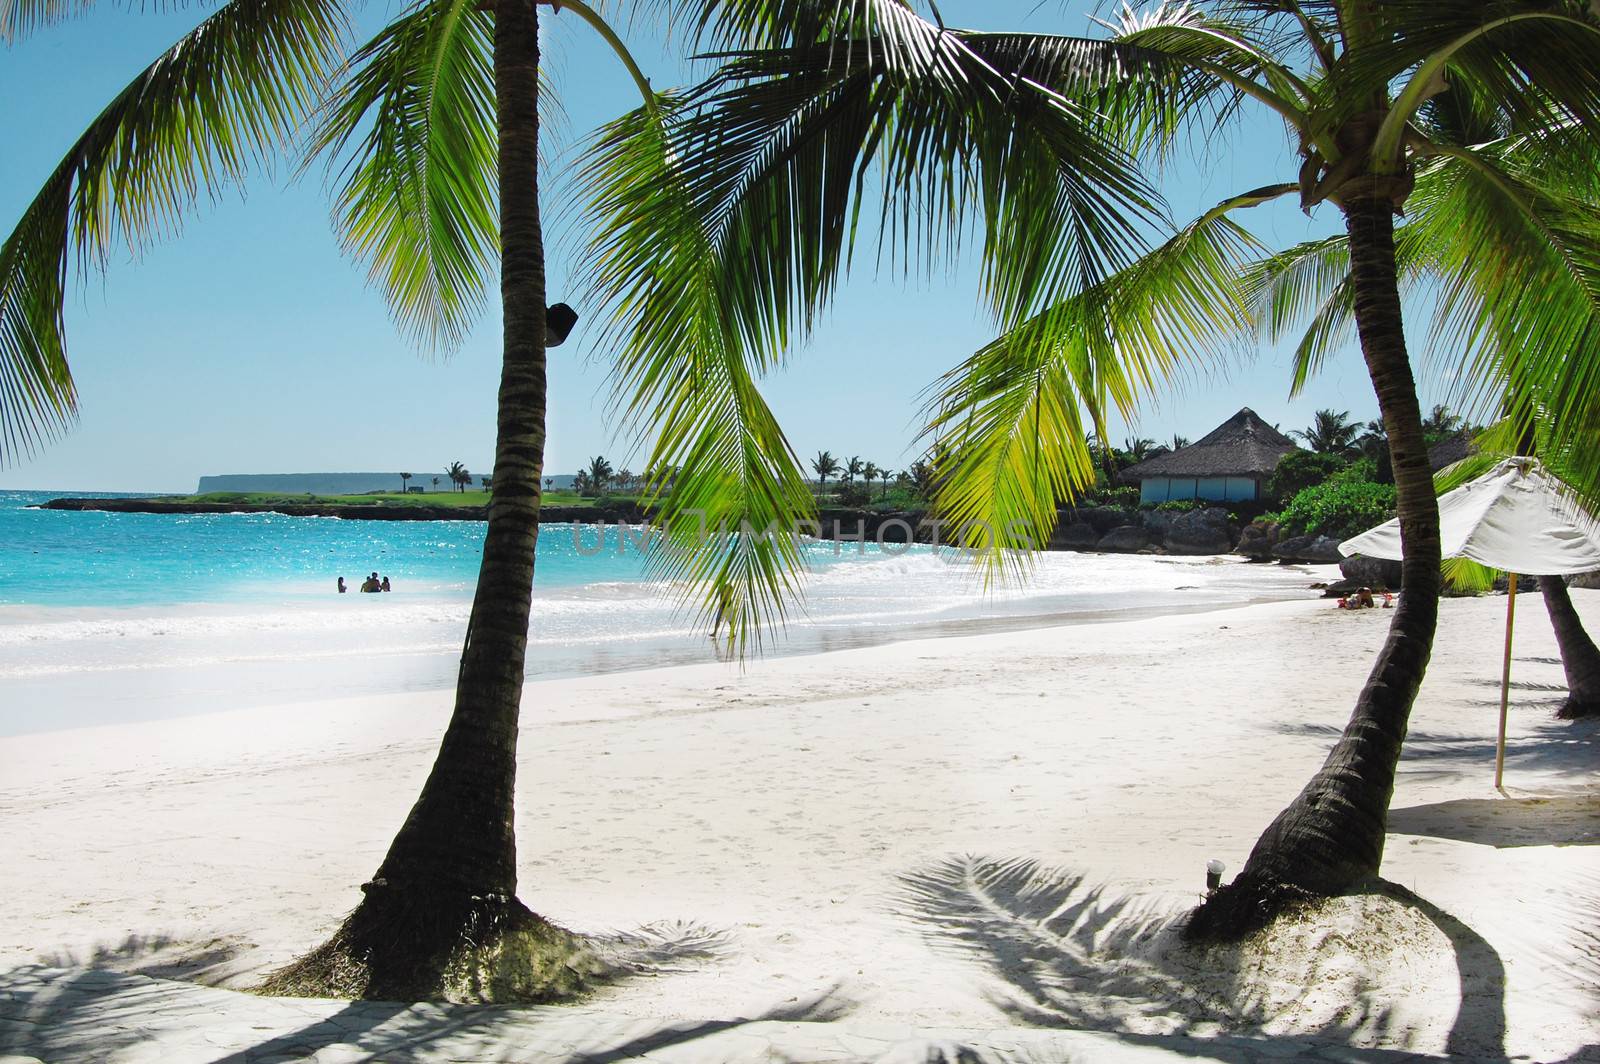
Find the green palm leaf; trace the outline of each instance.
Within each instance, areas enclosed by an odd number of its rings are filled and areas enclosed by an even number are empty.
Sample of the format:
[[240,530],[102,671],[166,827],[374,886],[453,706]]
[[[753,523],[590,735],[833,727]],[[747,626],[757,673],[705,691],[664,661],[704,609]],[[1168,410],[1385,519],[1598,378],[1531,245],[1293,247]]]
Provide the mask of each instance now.
[[368,264],[370,280],[383,291],[403,329],[426,346],[447,349],[455,346],[483,309],[498,253],[495,100],[491,55],[492,17],[472,0],[426,0],[389,25],[353,56],[335,101],[317,131],[314,150],[342,160],[333,213],[347,252]]
[[1076,494],[1095,479],[1086,430],[1105,438],[1104,418],[1110,406],[1131,415],[1139,396],[1188,367],[1220,356],[1232,339],[1241,339],[1254,328],[1246,294],[1237,277],[1262,248],[1228,214],[1296,190],[1294,185],[1270,186],[1232,199],[1206,214],[1132,266],[1086,292],[1057,304],[984,348],[940,379],[929,402],[926,431],[942,456],[936,506],[946,524],[975,531],[964,538],[983,552],[991,577],[1028,563],[1029,554],[1016,548],[1041,548],[1052,535],[1059,502]]
[[814,517],[814,502],[794,451],[758,391],[756,380],[772,348],[764,343],[775,323],[767,309],[742,297],[741,277],[754,265],[718,246],[713,220],[685,183],[686,156],[680,149],[681,99],[665,97],[607,126],[585,160],[584,181],[595,190],[589,285],[596,301],[616,308],[600,345],[615,348],[615,399],[629,423],[656,433],[646,468],[677,470],[670,487],[653,485],[657,522],[666,530],[647,557],[650,572],[674,585],[741,655],[760,642],[763,630],[782,623],[788,602],[799,596],[798,573],[804,566],[797,530]]
[[332,0],[232,0],[130,82],[73,145],[0,249],[0,462],[9,461],[67,425],[75,413],[75,396],[65,350],[62,310],[68,266],[98,264],[120,242],[138,251],[146,241],[175,232],[185,211],[203,197],[216,195],[289,143],[305,114],[317,103],[342,38],[343,21]]
[[887,193],[878,224],[890,262],[934,265],[960,248],[974,224],[982,226],[985,291],[1002,322],[1017,323],[1069,290],[1093,284],[1130,261],[1141,227],[1153,218],[1153,194],[1105,134],[1103,117],[1048,86],[1081,86],[1105,81],[1115,68],[1117,53],[1102,42],[946,32],[894,3],[875,7],[871,31],[811,44],[737,54],[692,97],[699,109],[686,128],[689,187],[714,200],[723,240],[744,243],[748,261],[762,264],[752,294],[772,309],[778,322],[804,324],[833,285],[855,242],[862,184],[872,175]]

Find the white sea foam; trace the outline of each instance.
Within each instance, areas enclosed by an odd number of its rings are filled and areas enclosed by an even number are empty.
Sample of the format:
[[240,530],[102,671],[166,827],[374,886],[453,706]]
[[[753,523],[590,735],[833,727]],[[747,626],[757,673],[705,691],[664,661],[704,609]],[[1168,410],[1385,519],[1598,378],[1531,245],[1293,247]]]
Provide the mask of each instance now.
[[[223,700],[256,704],[307,697],[307,691],[356,693],[449,686],[470,612],[470,587],[431,586],[428,594],[331,595],[322,581],[263,584],[256,601],[133,607],[0,606],[0,677],[21,709],[10,717],[0,712],[0,732],[31,729],[63,691],[107,703],[128,719],[205,711]],[[1041,555],[1026,577],[985,585],[983,571],[961,552],[928,550],[854,557],[847,546],[837,560],[815,557],[787,627],[765,643],[768,652],[801,652],[999,625],[1015,627],[1036,619],[1137,610],[1166,612],[1266,597],[1292,597],[1307,581],[1304,574],[1229,561],[1069,554]],[[624,580],[605,580],[579,586],[538,588],[532,616],[528,660],[529,677],[640,668],[714,658],[715,646],[699,627],[698,600],[677,587]]]

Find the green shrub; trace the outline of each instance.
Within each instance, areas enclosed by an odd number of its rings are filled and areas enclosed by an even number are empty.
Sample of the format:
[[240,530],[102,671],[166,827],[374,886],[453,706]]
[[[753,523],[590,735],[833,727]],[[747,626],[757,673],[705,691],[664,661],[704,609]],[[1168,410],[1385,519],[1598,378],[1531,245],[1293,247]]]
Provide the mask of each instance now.
[[1150,508],[1164,512],[1188,512],[1204,508],[1208,505],[1206,501],[1192,499],[1188,500],[1170,500],[1158,503],[1150,504]]
[[1267,493],[1270,498],[1283,502],[1291,500],[1301,491],[1322,483],[1347,468],[1349,464],[1347,459],[1336,454],[1298,450],[1286,455],[1280,460],[1267,484]]
[[1121,486],[1112,488],[1094,488],[1086,492],[1080,501],[1084,505],[1106,506],[1130,508],[1137,507],[1140,502],[1140,489],[1135,486]]
[[1393,517],[1396,495],[1394,486],[1358,480],[1337,478],[1305,489],[1298,493],[1279,515],[1286,532],[1291,535],[1318,534],[1341,539],[1360,533]]
[[835,496],[837,504],[845,507],[858,508],[866,506],[872,500],[869,491],[863,486],[852,483],[845,483],[838,486]]

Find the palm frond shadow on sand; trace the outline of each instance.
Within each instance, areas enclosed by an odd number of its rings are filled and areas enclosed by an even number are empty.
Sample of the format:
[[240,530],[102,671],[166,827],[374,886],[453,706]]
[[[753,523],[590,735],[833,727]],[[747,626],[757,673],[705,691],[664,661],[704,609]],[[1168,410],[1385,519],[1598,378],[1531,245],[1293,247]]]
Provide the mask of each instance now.
[[[264,1032],[255,1043],[229,1051],[218,1046],[215,1064],[239,1064],[260,1059],[309,1059],[329,1046],[354,1059],[385,1061],[437,1059],[444,1053],[467,1053],[469,1059],[498,1059],[511,1050],[544,1046],[548,1057],[578,1064],[606,1064],[677,1048],[690,1052],[699,1041],[761,1021],[835,1022],[852,1012],[856,1001],[836,987],[758,1014],[698,1022],[606,1022],[570,1005],[524,1007],[351,1001],[326,1014],[290,1025],[271,1021],[283,1011],[277,998],[263,1000],[260,1011],[245,1005],[240,1012]],[[221,999],[188,983],[210,965],[227,959],[245,945],[219,942],[190,946],[164,936],[148,935],[101,946],[86,953],[58,952],[35,965],[0,973],[0,1021],[0,1054],[17,1053],[49,1060],[101,1060],[151,1037],[125,1017],[164,1014],[197,1016]],[[713,961],[731,947],[728,932],[702,925],[672,922],[591,938],[619,983],[631,976],[665,975],[693,963]]]
[[[1417,1036],[1394,1011],[1395,989],[1365,979],[1362,965],[1348,963],[1349,945],[1338,932],[1307,925],[1303,938],[1310,948],[1287,950],[1281,970],[1263,973],[1261,952],[1220,947],[1189,948],[1178,937],[1185,914],[1117,895],[1074,872],[1027,859],[1000,860],[969,856],[942,860],[903,877],[904,908],[934,946],[979,962],[994,981],[988,995],[996,1006],[1022,1023],[1094,1029],[1138,1037],[1254,1035],[1406,1048]],[[1491,946],[1450,916],[1402,889],[1379,883],[1374,891],[1433,926],[1449,942],[1461,982],[1461,1004],[1450,1037],[1450,1048],[1496,1058],[1504,1054],[1503,968]]]

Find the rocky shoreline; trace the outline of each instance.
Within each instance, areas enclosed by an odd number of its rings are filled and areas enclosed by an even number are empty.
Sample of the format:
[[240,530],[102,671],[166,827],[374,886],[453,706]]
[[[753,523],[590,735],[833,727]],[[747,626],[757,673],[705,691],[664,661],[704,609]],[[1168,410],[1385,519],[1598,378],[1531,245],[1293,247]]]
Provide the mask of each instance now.
[[[405,521],[483,521],[488,518],[485,506],[432,506],[424,504],[252,503],[207,503],[146,498],[97,499],[91,498],[57,498],[41,503],[38,508],[55,510],[161,514],[207,514],[272,513],[296,517],[331,517],[354,520]],[[576,507],[548,506],[543,508],[542,520],[549,523],[639,523],[648,519],[646,513],[636,505],[614,507]]]

